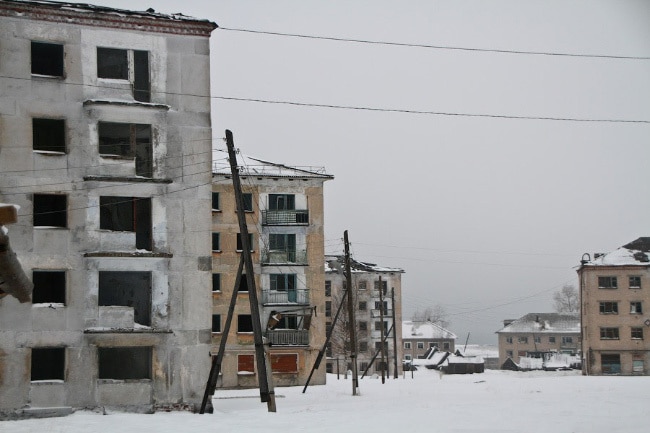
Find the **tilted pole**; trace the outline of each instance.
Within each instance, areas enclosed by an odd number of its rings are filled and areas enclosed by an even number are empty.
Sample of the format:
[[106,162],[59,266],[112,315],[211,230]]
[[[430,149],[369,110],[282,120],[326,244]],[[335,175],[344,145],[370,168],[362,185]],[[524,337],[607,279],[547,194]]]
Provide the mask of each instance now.
[[397,379],[398,377],[398,361],[397,354],[398,356],[397,335],[396,319],[395,296],[395,292],[393,286],[391,293],[392,318],[393,327],[396,329],[393,333],[394,351],[393,349],[394,367],[394,378]]
[[382,278],[383,277],[379,276],[379,281],[378,288],[379,286],[380,308],[380,346],[382,377],[382,384],[386,383],[385,382],[386,376],[386,367],[387,365],[385,361],[385,339],[384,316],[384,302],[383,293]]
[[352,396],[357,395],[358,384],[357,357],[356,328],[354,301],[354,296],[352,289],[351,269],[349,247],[348,234],[347,229],[344,233],[345,255],[345,260],[346,282],[348,294],[349,331],[350,337],[350,355],[352,366]]
[[230,130],[226,130],[226,143],[227,145],[235,195],[242,247],[242,255],[244,260],[247,282],[249,290],[249,297],[252,323],[254,336],[257,370],[259,381],[261,402],[267,402],[268,412],[276,412],[275,397],[272,385],[270,383],[271,377],[267,372],[266,359],[264,347],[260,314],[254,275],[254,271],[251,254],[251,248],[249,240],[249,234],[246,221],[246,217],[234,145],[233,135]]

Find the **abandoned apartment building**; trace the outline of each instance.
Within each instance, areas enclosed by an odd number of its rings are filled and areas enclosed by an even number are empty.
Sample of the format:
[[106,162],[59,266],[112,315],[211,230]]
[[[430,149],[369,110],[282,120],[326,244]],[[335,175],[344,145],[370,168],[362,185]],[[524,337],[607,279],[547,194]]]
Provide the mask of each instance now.
[[[367,371],[367,375],[386,373],[390,375],[399,374],[404,356],[402,346],[402,296],[401,277],[403,269],[386,267],[360,261],[350,258],[350,265],[353,301],[355,312],[358,372],[360,376]],[[327,371],[331,373],[346,370],[351,370],[347,305],[344,295],[347,284],[345,272],[345,257],[336,255],[326,255],[325,261],[326,328],[333,327],[331,340],[327,348]],[[332,323],[341,302],[343,303],[342,312],[334,326]],[[384,339],[384,361],[381,356],[382,335]]]
[[11,296],[0,299],[0,418],[67,414],[77,408],[103,407],[148,413],[159,407],[193,408],[201,402],[210,366],[210,240],[211,137],[209,83],[209,39],[216,23],[178,15],[128,11],[89,5],[52,2],[0,0],[0,201],[20,205],[18,222],[11,226],[11,243],[25,270],[34,283],[33,303],[20,303]]
[[[273,385],[278,386],[304,385],[325,342],[324,219],[323,196],[324,182],[334,178],[321,167],[291,167],[238,154],[237,160],[257,291],[260,318],[252,318],[247,280],[243,277],[237,288],[235,280],[242,253],[242,245],[230,165],[225,161],[215,161],[213,172],[212,195],[212,255],[213,259],[212,308],[212,331],[213,353],[217,352],[221,339],[226,338],[226,349],[217,386],[228,388],[257,387],[258,380],[252,320],[260,320],[265,340],[269,345],[269,357]],[[230,301],[236,289],[236,299],[230,332],[224,336]],[[311,385],[325,384],[325,369],[322,363],[310,380]]]

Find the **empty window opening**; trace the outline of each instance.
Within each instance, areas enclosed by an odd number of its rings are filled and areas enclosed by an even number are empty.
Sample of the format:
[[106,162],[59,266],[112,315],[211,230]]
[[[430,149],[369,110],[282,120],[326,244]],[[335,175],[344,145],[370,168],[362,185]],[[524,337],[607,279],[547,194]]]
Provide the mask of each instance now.
[[145,51],[98,47],[97,50],[97,69],[98,77],[102,78],[122,80],[127,80],[132,83],[134,100],[145,102],[150,102],[150,84],[149,53]]
[[220,200],[219,193],[217,192],[213,192],[212,195],[212,210],[215,211],[220,210]]
[[246,275],[247,274],[242,274],[240,280],[238,288],[238,292],[248,292],[249,290],[248,281]]
[[270,359],[272,372],[277,373],[298,373],[298,354],[271,354]]
[[332,315],[332,301],[326,301],[325,304],[325,316],[327,317],[331,317]]
[[331,289],[332,287],[331,282],[332,281],[328,280],[326,281],[325,282],[325,296],[327,297],[331,297]]
[[[236,242],[236,250],[240,252],[243,251],[243,242],[242,240],[241,233],[237,233]],[[253,234],[249,233],[248,238],[248,242],[251,253],[252,252],[254,251],[253,236]]]
[[603,374],[621,374],[621,369],[620,354],[601,354],[601,365]]
[[255,362],[254,355],[243,355],[239,354],[238,357],[238,373],[254,373],[255,371],[254,366]]
[[253,197],[252,193],[242,193],[244,211],[247,212],[252,212],[253,210]]
[[65,120],[61,119],[32,118],[32,132],[33,150],[42,151],[64,153],[66,152],[65,125]]
[[298,315],[292,314],[286,314],[282,315],[278,323],[274,329],[289,329],[294,330],[301,329],[301,323],[299,323]]
[[[384,315],[388,314],[388,301],[383,301],[383,313]],[[374,309],[378,311],[380,311],[382,305],[380,301],[375,301],[375,305]]]
[[359,321],[358,324],[359,330],[362,331],[367,331],[368,325],[366,321]]
[[240,315],[242,314],[238,315],[238,323],[237,332],[253,332],[253,327],[252,318],[250,314],[246,315]]
[[33,199],[33,219],[35,227],[56,227],[67,228],[67,196],[59,194],[34,194]]
[[125,306],[134,308],[134,321],[140,325],[151,326],[151,294],[152,290],[151,285],[152,280],[150,272],[133,271],[99,271],[99,306]]
[[269,194],[269,210],[295,210],[295,195],[291,194]]
[[[376,342],[375,343],[375,349],[376,351],[380,351],[382,348],[382,343],[378,341]],[[388,353],[388,342],[386,341],[384,341],[383,345],[385,353]]]
[[215,252],[219,252],[220,250],[220,234],[218,233],[212,233],[212,251]]
[[642,308],[642,302],[640,301],[633,301],[631,302],[630,303],[630,313],[633,314],[641,314],[643,313]]
[[98,350],[98,359],[99,379],[130,380],[134,380],[151,379],[152,347],[114,347],[108,348],[100,347]]
[[34,286],[32,296],[32,301],[34,304],[47,303],[65,304],[66,284],[66,271],[62,270],[33,270],[32,279]]
[[100,199],[100,229],[107,230],[125,232],[135,232],[136,236],[136,248],[148,250],[152,250],[151,205],[151,198],[145,198],[125,197],[109,196],[102,196]]
[[213,314],[212,317],[212,332],[215,333],[221,333],[221,315],[219,314]]
[[221,291],[221,275],[216,273],[212,275],[212,290],[213,292],[217,292]]
[[[381,284],[383,295],[387,295],[387,281],[383,280],[382,282],[381,280]],[[380,281],[378,280],[374,282],[374,285],[375,291],[379,292],[380,288]]]
[[41,75],[57,77],[63,77],[64,73],[64,48],[62,44],[31,41],[31,73],[34,75]]
[[358,306],[359,311],[366,311],[367,309],[367,302],[365,301],[359,301]]
[[135,163],[136,175],[147,177],[152,177],[153,173],[153,153],[152,155],[151,125],[145,124],[137,124],[106,122],[98,122],[99,148],[99,155],[122,158],[135,158]]
[[48,380],[64,380],[65,374],[65,347],[51,347],[49,348],[31,348],[31,381]]

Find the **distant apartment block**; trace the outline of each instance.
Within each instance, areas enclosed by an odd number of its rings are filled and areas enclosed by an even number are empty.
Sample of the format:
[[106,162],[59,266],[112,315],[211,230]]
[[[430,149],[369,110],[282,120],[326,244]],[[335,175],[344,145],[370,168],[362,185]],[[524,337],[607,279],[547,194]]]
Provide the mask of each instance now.
[[430,349],[436,348],[436,350],[454,353],[456,349],[455,344],[457,337],[455,334],[436,323],[429,321],[403,321],[402,336],[404,356],[404,360],[409,361],[415,359],[422,359]]
[[209,38],[215,23],[179,15],[127,11],[84,4],[0,0],[0,202],[20,204],[18,222],[11,226],[11,244],[34,285],[32,303],[19,304],[13,297],[0,298],[0,417],[9,418],[69,413],[72,409],[102,407],[141,412],[170,407],[194,408],[200,402],[209,370],[210,328],[210,161],[204,157],[211,152]]
[[[319,167],[291,167],[237,154],[237,160],[243,193],[243,198],[261,317],[251,317],[248,285],[244,277],[236,288],[235,279],[242,252],[242,244],[229,162],[215,163],[212,184],[212,334],[213,354],[216,354],[228,314],[229,304],[235,290],[237,299],[218,386],[229,388],[258,387],[252,320],[261,320],[265,340],[269,345],[272,380],[275,386],[304,385],[325,340],[324,215],[323,191],[325,182],[334,178]],[[325,384],[325,367],[323,363],[312,378],[310,384]]]
[[578,270],[581,298],[581,324],[583,359],[583,373],[589,375],[619,374],[624,375],[650,375],[650,237],[642,237],[609,253],[604,254],[584,255]]
[[[355,309],[358,370],[360,377],[366,369],[369,374],[381,374],[382,370],[392,375],[395,371],[395,360],[397,360],[397,368],[399,373],[403,357],[402,342],[402,297],[401,276],[404,270],[397,268],[390,268],[351,259],[352,296]],[[325,272],[325,313],[328,329],[333,326],[332,321],[340,304],[344,301],[344,292],[346,287],[345,260],[343,256],[327,255],[326,259]],[[348,317],[346,300],[337,323],[333,331],[333,337],[327,351],[327,372],[336,372],[337,364],[340,371],[351,368],[350,358],[349,333],[347,329]],[[382,326],[384,335],[388,337],[384,342],[384,362],[379,354],[381,348]]]
[[580,317],[578,313],[530,313],[516,320],[504,320],[504,327],[498,331],[499,365],[503,365],[509,359],[518,364],[521,357],[542,358],[545,354],[556,353],[561,353],[574,355],[580,352]]

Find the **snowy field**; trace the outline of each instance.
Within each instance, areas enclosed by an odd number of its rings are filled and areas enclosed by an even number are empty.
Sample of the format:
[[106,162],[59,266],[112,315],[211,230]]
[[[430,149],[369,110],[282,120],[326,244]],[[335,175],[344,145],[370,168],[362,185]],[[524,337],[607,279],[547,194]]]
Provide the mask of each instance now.
[[215,413],[203,415],[182,412],[147,415],[112,413],[105,415],[89,412],[81,412],[62,418],[0,422],[0,433],[46,432],[51,433],[69,433],[110,432],[121,433],[238,432],[303,432],[318,433],[347,432],[472,433],[476,432],[559,433],[565,432],[588,433],[648,432],[648,410],[650,406],[650,377],[584,377],[578,372],[525,372],[488,371],[482,374],[440,376],[437,371],[414,371],[414,379],[408,372],[405,378],[390,379],[382,386],[381,379],[365,378],[359,382],[360,395],[352,396],[351,380],[337,380],[335,375],[328,375],[328,385],[309,387],[304,395],[301,387],[276,389],[277,413],[268,413],[266,403],[260,403],[258,390],[217,391],[214,398]]

